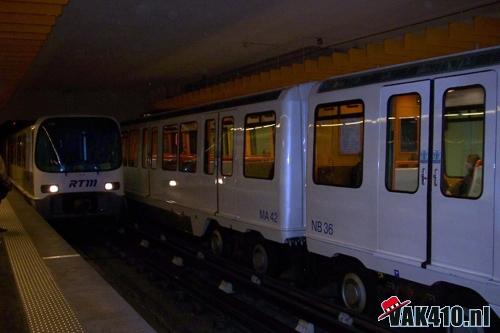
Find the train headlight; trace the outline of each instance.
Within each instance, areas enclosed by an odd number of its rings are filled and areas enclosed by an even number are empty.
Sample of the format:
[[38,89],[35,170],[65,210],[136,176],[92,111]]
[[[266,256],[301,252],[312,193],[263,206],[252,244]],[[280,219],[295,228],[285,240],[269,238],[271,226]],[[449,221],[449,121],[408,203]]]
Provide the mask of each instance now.
[[59,188],[58,185],[52,184],[50,185],[41,185],[41,192],[44,193],[55,193],[59,192]]
[[169,186],[173,187],[177,186],[177,182],[174,180],[170,180],[169,182]]
[[109,182],[105,183],[104,187],[106,191],[117,190],[120,188],[120,183],[118,182]]

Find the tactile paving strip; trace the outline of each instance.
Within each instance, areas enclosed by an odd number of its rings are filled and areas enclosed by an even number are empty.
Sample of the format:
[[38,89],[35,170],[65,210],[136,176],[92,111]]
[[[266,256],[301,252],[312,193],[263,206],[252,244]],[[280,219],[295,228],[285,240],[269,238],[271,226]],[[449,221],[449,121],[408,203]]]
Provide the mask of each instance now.
[[15,214],[8,200],[3,200],[0,206],[0,226],[9,230],[4,235],[4,239],[16,281],[27,317],[27,322],[32,333],[67,332],[84,332],[75,314],[61,292],[21,223]]

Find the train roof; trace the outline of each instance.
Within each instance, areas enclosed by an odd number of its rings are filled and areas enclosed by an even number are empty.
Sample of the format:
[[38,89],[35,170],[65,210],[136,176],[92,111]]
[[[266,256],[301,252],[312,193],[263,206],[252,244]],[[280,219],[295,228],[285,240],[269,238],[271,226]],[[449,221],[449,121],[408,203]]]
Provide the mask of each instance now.
[[483,50],[464,53],[427,60],[377,69],[362,73],[328,79],[322,82],[319,86],[317,92],[321,93],[377,83],[401,80],[457,71],[470,69],[488,66],[500,63],[500,46]]
[[137,119],[130,120],[122,122],[122,125],[126,125],[139,123],[143,123],[151,121],[172,118],[178,116],[207,112],[215,110],[252,104],[276,100],[279,98],[281,93],[284,89],[280,89],[278,90],[268,91],[263,93],[246,96],[233,99],[225,100],[220,101],[204,105],[188,108],[169,111],[163,111],[160,113]]

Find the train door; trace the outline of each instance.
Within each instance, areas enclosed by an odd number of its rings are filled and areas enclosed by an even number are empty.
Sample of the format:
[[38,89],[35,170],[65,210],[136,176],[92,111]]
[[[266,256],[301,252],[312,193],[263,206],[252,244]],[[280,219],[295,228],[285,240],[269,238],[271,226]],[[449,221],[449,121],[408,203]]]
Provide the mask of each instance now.
[[330,251],[327,255],[350,248],[358,248],[373,249],[377,247],[376,226],[373,213],[377,211],[375,193],[369,193],[376,190],[377,176],[373,168],[363,167],[372,165],[378,156],[378,146],[375,139],[380,129],[370,120],[378,118],[378,92],[362,87],[358,87],[320,96],[312,101],[309,116],[309,144],[308,171],[308,178],[311,183],[307,185],[307,227],[308,247],[312,252],[326,253]]
[[218,185],[218,213],[222,216],[235,219],[238,218],[236,194],[237,192],[236,169],[235,156],[236,132],[234,112],[229,111],[219,113],[219,152],[218,156],[219,162],[217,183]]
[[479,73],[435,79],[433,150],[432,181],[432,234],[431,261],[433,265],[491,277],[493,273],[494,225],[494,181],[496,125],[496,74],[493,70]]
[[426,260],[427,202],[428,144],[429,127],[430,81],[417,82],[384,87],[381,91],[380,108],[381,129],[380,134],[379,219],[379,250],[390,255],[403,257],[407,260],[414,260],[414,265],[419,265]]
[[217,133],[218,113],[211,113],[209,114],[205,114],[201,117],[202,123],[199,124],[203,128],[201,140],[203,156],[199,159],[203,161],[199,190],[202,194],[200,201],[200,208],[212,214],[217,211]]

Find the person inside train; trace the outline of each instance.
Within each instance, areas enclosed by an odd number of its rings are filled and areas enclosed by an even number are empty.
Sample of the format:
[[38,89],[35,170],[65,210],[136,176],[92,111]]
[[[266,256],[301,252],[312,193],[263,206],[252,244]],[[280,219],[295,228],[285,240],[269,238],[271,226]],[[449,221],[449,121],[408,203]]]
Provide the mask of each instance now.
[[480,165],[481,161],[479,155],[475,154],[469,154],[466,161],[465,165],[466,169],[466,175],[461,180],[456,183],[452,185],[447,187],[446,194],[452,196],[465,197],[469,196],[469,192],[473,183],[474,173],[475,168]]

